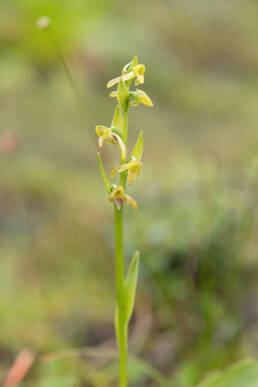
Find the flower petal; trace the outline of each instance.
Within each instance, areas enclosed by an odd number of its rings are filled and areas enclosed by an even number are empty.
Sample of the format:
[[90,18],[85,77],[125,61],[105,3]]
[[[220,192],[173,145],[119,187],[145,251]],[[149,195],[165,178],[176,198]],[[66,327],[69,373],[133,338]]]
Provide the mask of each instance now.
[[128,184],[131,185],[139,174],[140,172],[137,170],[130,170],[129,168],[128,173]]
[[102,136],[100,136],[98,140],[98,144],[99,148],[102,148],[104,143],[104,137]]
[[113,86],[119,82],[120,78],[120,77],[120,76],[113,79],[111,79],[111,80],[107,82],[106,87],[109,88]]
[[128,162],[127,164],[122,164],[119,168],[119,173],[121,173],[127,171],[129,167],[129,166]]
[[136,201],[130,196],[126,194],[125,195],[124,199],[126,203],[130,205],[135,209],[137,210],[138,209],[138,205]]
[[118,167],[114,168],[111,172],[110,177],[112,178],[116,177],[115,176],[119,171],[120,167]]
[[132,92],[132,96],[133,95],[135,99],[136,100],[132,101],[131,105],[134,105],[138,103],[141,103],[149,107],[151,107],[154,105],[149,97],[143,90],[138,89],[134,92]]
[[112,98],[117,97],[118,92],[117,91],[113,91],[108,95]]
[[145,83],[144,82],[144,80],[145,66],[142,64],[138,64],[140,65],[135,66],[133,70],[135,75],[137,79],[135,83],[136,85],[141,84]]

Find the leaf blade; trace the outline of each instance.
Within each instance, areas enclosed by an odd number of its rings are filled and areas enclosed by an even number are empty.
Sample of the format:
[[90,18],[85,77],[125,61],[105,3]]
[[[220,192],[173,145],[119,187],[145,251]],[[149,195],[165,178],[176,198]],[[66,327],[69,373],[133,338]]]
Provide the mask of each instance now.
[[139,135],[133,150],[131,154],[131,156],[140,161],[143,153],[143,131],[141,131]]
[[98,151],[97,155],[99,167],[102,178],[107,191],[109,194],[111,191],[111,185],[107,176],[103,168],[101,157],[99,152]]
[[255,387],[257,386],[258,374],[258,362],[251,359],[247,359],[234,364],[225,370],[223,371],[218,371],[211,374],[197,386],[200,387],[243,387],[241,386]]
[[120,109],[118,105],[117,105],[115,110],[112,122],[112,128],[114,128],[118,129],[120,133],[123,133],[123,126],[124,122],[123,121],[123,117]]
[[139,262],[139,256],[140,256],[138,251],[136,251],[132,260],[129,267],[125,280],[124,285],[124,289],[126,301],[125,310],[125,318],[126,324],[128,324],[132,314],[134,305],[136,289],[138,276]]
[[128,109],[129,101],[129,92],[127,87],[124,81],[120,78],[117,91],[117,98],[120,105],[123,110],[125,111]]

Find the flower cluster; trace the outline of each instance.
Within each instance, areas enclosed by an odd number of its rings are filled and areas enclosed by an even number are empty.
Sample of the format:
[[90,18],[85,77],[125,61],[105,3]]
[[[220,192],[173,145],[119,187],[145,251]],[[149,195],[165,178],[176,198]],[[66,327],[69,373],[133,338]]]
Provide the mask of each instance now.
[[107,84],[107,88],[117,86],[116,90],[111,92],[109,96],[117,98],[117,104],[111,125],[110,127],[100,126],[96,126],[96,133],[98,137],[99,148],[101,148],[105,142],[119,147],[121,156],[120,159],[120,165],[113,169],[110,175],[112,179],[119,175],[119,184],[111,184],[105,173],[99,155],[99,163],[100,169],[108,194],[108,201],[113,202],[118,210],[120,210],[124,202],[130,205],[137,210],[138,204],[128,195],[125,192],[127,181],[130,186],[134,182],[137,176],[141,175],[142,164],[141,160],[143,151],[143,133],[141,132],[137,140],[134,148],[129,157],[127,157],[127,143],[128,121],[128,112],[130,107],[136,106],[140,103],[150,107],[153,106],[152,101],[144,91],[139,89],[134,90],[130,90],[131,85],[135,86],[142,85],[144,81],[145,66],[138,63],[138,58],[135,56],[131,62],[125,65],[120,76],[110,80]]

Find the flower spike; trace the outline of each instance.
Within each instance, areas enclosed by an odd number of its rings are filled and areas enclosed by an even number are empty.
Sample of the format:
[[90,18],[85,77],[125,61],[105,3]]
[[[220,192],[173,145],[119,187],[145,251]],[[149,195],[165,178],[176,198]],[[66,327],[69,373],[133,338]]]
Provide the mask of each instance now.
[[[111,171],[111,178],[116,177],[117,173],[119,182],[112,185],[102,165],[100,154],[98,152],[98,159],[100,171],[108,195],[107,201],[113,204],[115,221],[115,240],[117,292],[117,306],[115,316],[115,328],[120,360],[119,363],[119,385],[128,386],[126,373],[127,365],[126,361],[127,357],[128,326],[133,310],[138,273],[139,257],[138,251],[132,260],[126,276],[124,270],[124,261],[123,248],[124,236],[123,231],[124,203],[128,204],[138,210],[138,203],[130,196],[126,192],[127,182],[129,187],[141,173],[142,168],[143,140],[143,131],[140,132],[132,151],[130,157],[126,158],[127,152],[128,114],[131,106],[135,106],[141,103],[147,106],[153,106],[152,101],[143,90],[136,89],[133,87],[144,83],[145,65],[139,64],[137,55],[131,61],[123,67],[121,75],[111,80],[107,83],[107,88],[116,87],[110,94],[111,97],[115,97],[117,103],[110,127],[100,126],[95,127],[98,138],[99,147],[101,148],[105,142],[119,146],[121,152],[120,165]],[[123,336],[120,332],[124,332]]]

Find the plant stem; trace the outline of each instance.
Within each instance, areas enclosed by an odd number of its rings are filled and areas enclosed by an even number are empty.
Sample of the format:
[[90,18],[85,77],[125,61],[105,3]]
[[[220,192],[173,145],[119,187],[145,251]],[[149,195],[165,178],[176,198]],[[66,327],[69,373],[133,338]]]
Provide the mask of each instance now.
[[124,129],[123,133],[124,137],[124,142],[126,146],[127,144],[127,140],[128,124],[128,111],[129,113],[128,108],[125,112],[124,110]]
[[[116,262],[116,277],[117,299],[118,316],[117,317],[117,336],[119,351],[119,387],[127,387],[127,365],[128,335],[126,323],[125,318],[125,305],[124,282],[124,248],[123,225],[123,209],[124,205],[122,204],[120,210],[116,206],[114,203],[115,224],[115,240]],[[124,139],[125,145],[127,142],[128,120],[128,110],[124,112]],[[120,184],[125,190],[126,182],[126,173],[122,173],[120,176]]]
[[119,211],[114,204],[115,222],[115,240],[116,262],[116,277],[117,299],[118,316],[117,317],[117,336],[119,351],[119,371],[120,387],[127,387],[127,330],[125,324],[125,311],[124,288],[124,265],[123,242],[123,204]]

